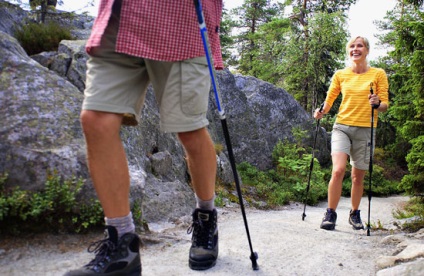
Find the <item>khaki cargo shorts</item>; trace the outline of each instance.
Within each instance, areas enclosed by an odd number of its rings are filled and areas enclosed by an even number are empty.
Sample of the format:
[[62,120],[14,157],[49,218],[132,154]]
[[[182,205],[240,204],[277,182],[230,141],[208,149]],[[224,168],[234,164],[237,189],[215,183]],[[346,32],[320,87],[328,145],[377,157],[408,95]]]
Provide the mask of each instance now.
[[[370,154],[371,128],[365,127],[361,127],[349,126],[341,124],[335,123],[333,127],[331,139],[331,153],[342,152],[348,154],[350,157],[350,164],[354,167],[361,170],[369,170]],[[375,146],[375,127],[373,130],[373,135],[374,139],[373,144]],[[373,153],[375,147],[373,146]]]
[[82,109],[124,114],[123,125],[137,125],[141,118],[141,113],[144,103],[148,86],[151,82],[160,113],[160,129],[165,132],[186,132],[202,128],[208,125],[206,114],[208,107],[209,94],[211,81],[205,56],[176,62],[168,62],[145,59],[115,52],[115,44],[119,17],[113,15],[102,39],[100,47],[94,48],[87,62],[86,88],[84,92],[85,97],[83,102]]

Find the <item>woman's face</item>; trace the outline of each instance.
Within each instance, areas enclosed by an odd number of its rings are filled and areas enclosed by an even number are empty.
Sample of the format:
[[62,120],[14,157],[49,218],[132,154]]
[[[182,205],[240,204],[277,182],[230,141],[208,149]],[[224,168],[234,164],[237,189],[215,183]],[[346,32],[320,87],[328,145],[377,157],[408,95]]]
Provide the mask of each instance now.
[[361,61],[365,61],[369,51],[368,51],[362,38],[357,38],[349,47],[349,56],[350,60],[356,63],[363,62]]

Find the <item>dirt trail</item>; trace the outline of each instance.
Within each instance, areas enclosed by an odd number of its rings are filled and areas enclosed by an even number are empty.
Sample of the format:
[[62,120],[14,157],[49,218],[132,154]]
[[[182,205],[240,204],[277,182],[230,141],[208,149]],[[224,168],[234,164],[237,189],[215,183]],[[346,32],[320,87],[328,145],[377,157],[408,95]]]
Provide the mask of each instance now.
[[[342,198],[337,210],[338,216],[336,231],[322,231],[319,227],[325,208],[325,202],[316,207],[306,206],[306,218],[302,222],[303,204],[293,204],[276,211],[246,210],[253,248],[259,255],[258,263],[260,270],[252,271],[249,246],[243,221],[239,208],[219,208],[219,227],[220,251],[217,266],[207,271],[201,272],[191,271],[188,267],[188,252],[190,245],[190,235],[186,234],[186,224],[171,228],[165,224],[150,226],[155,230],[153,234],[143,237],[145,244],[142,250],[143,276],[198,275],[308,275],[375,275],[376,271],[375,261],[379,256],[391,254],[395,248],[380,243],[381,239],[391,233],[387,231],[371,231],[371,236],[367,236],[365,230],[354,231],[348,223],[350,204],[348,198]],[[47,236],[43,238],[38,237],[33,241],[26,239],[16,239],[13,243],[16,248],[10,248],[11,241],[0,243],[0,275],[61,275],[68,270],[86,263],[93,255],[86,253],[86,247],[91,239],[103,238],[100,234],[87,236]],[[400,196],[387,198],[373,198],[371,202],[371,220],[373,224],[381,223],[385,228],[393,225],[392,211],[396,209],[408,199]],[[364,197],[361,204],[363,221],[367,222],[368,200]]]

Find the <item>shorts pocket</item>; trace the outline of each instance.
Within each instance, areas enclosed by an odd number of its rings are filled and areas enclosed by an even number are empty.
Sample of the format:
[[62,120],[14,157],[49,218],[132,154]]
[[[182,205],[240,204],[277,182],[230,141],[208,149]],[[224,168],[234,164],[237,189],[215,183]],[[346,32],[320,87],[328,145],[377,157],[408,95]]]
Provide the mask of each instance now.
[[364,155],[363,153],[364,158],[364,160],[363,158],[365,164],[369,164],[370,160],[370,151],[371,143],[368,141],[366,141],[364,146],[365,150]]
[[211,83],[207,64],[200,62],[197,59],[193,60],[188,60],[181,63],[181,79],[182,77],[181,102],[182,112],[188,115],[196,115],[206,113],[208,108],[208,104],[209,94]]

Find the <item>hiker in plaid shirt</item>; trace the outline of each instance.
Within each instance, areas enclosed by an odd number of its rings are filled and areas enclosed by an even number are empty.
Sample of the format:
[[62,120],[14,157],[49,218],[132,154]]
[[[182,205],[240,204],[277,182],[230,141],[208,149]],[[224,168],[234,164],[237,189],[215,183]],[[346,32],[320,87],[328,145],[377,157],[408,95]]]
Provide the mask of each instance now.
[[[119,134],[121,125],[135,126],[142,120],[141,113],[148,85],[152,84],[160,113],[160,127],[162,131],[176,133],[185,150],[197,204],[193,214],[193,223],[189,230],[193,233],[189,257],[189,266],[195,270],[205,270],[215,265],[218,253],[217,212],[214,205],[216,169],[216,157],[213,143],[207,130],[208,121],[206,117],[210,86],[210,78],[193,2],[189,0],[170,1],[166,0],[102,0],[86,49],[90,57],[87,63],[87,76],[81,115],[81,122],[86,140],[88,165],[93,183],[104,212],[107,237],[88,248],[95,253],[95,258],[80,269],[70,271],[65,275],[141,275],[141,265],[139,247],[140,241],[135,229],[129,203],[130,179],[125,151]],[[216,69],[222,69],[223,65],[219,39],[219,28],[222,9],[222,0],[204,0],[203,7],[207,28],[214,31],[209,32],[209,39]]]

